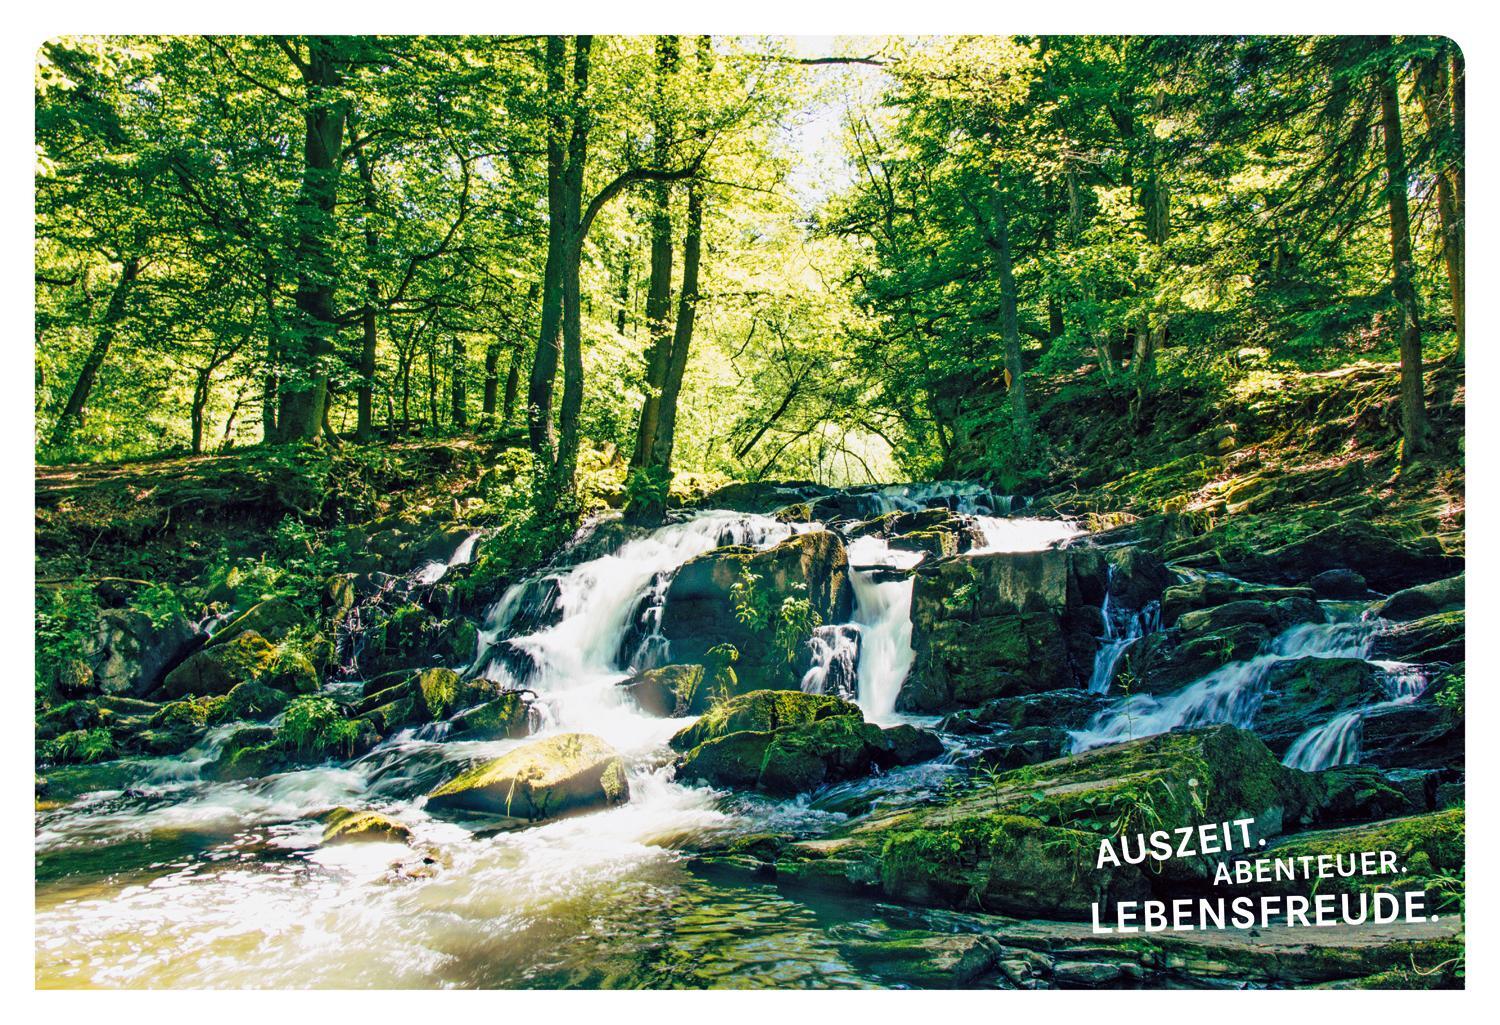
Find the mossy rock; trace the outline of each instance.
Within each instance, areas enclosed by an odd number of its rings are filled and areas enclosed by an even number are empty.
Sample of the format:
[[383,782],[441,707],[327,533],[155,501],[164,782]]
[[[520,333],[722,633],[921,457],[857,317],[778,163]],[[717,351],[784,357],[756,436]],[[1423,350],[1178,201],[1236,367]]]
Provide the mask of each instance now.
[[433,790],[428,796],[427,807],[433,811],[456,810],[486,813],[539,821],[570,813],[615,805],[629,801],[629,788],[622,759],[616,751],[599,738],[588,734],[569,733],[534,741],[492,761],[471,768]]
[[674,664],[643,671],[620,683],[619,687],[640,709],[648,714],[663,717],[675,717],[684,716],[701,709],[705,702],[702,684],[705,672],[704,666],[695,664],[686,665]]
[[441,721],[458,710],[463,703],[463,686],[457,674],[450,669],[435,667],[421,672],[399,683],[367,694],[354,708],[355,716],[371,722],[382,735],[403,726]]
[[[1101,838],[1125,831],[1165,829],[1240,818],[1254,818],[1253,836],[1278,836],[1288,824],[1310,820],[1319,790],[1308,774],[1285,768],[1253,734],[1226,725],[1114,745],[998,774],[991,782],[932,805],[873,813],[821,839],[791,844],[777,871],[822,884],[876,889],[905,901],[1029,916],[1085,918],[1094,900],[1136,899],[1156,887],[1158,878],[1134,865],[1099,873],[1095,867]],[[1162,882],[1205,884],[1213,866],[1205,859],[1165,863]]]
[[253,605],[218,629],[209,640],[207,648],[226,643],[248,631],[253,631],[272,643],[280,642],[306,621],[302,611],[287,598],[273,597]]
[[1375,657],[1417,663],[1443,662],[1454,663],[1465,661],[1465,610],[1458,609],[1432,614],[1401,623],[1376,635],[1371,645]]
[[1369,611],[1372,616],[1394,621],[1407,621],[1445,612],[1460,610],[1465,606],[1465,575],[1461,573],[1455,576],[1401,590],[1372,606]]
[[695,723],[674,735],[669,744],[677,751],[685,752],[710,740],[743,731],[769,732],[787,727],[815,722],[832,717],[853,717],[862,721],[864,716],[857,705],[836,696],[807,694],[800,691],[763,690],[740,695],[715,705]]
[[1317,594],[1311,587],[1258,584],[1223,576],[1202,577],[1167,587],[1162,594],[1162,623],[1167,626],[1175,625],[1183,614],[1241,601],[1271,603],[1289,599],[1314,600]]
[[1277,633],[1297,623],[1322,623],[1326,618],[1320,606],[1310,597],[1290,597],[1271,601],[1255,599],[1241,599],[1184,613],[1176,619],[1176,628],[1186,637],[1218,633],[1249,624],[1263,627],[1268,633]]
[[1386,851],[1396,854],[1396,873],[1381,875],[1334,875],[1321,879],[1275,879],[1241,888],[1247,892],[1292,894],[1377,892],[1426,889],[1430,911],[1460,910],[1463,890],[1462,874],[1465,866],[1465,809],[1455,808],[1362,825],[1295,834],[1280,839],[1255,852],[1264,858],[1336,857]]
[[207,716],[206,722],[231,722],[241,720],[257,720],[270,718],[283,711],[292,699],[286,691],[252,679],[233,688]]
[[88,730],[101,725],[103,718],[98,702],[91,700],[73,700],[49,709],[38,716],[35,733],[38,741],[52,740],[65,733],[77,730]]
[[479,706],[466,710],[451,720],[454,739],[477,740],[491,740],[524,737],[529,731],[529,702],[521,692],[512,691],[503,693]]
[[924,761],[942,753],[944,747],[935,735],[907,726],[884,730],[856,715],[840,714],[794,723],[783,722],[770,730],[745,730],[720,734],[693,747],[683,756],[678,769],[679,779],[705,782],[713,786],[757,789],[779,797],[814,791],[825,784],[862,777],[877,769]]
[[1255,732],[1276,752],[1284,753],[1296,739],[1312,727],[1322,724],[1343,711],[1387,700],[1377,667],[1361,659],[1349,658],[1305,658],[1276,664],[1266,674],[1264,695],[1254,721]]
[[193,653],[167,675],[157,693],[157,698],[170,699],[193,695],[223,695],[243,681],[261,678],[277,664],[278,650],[256,631],[246,630],[231,639]]
[[370,810],[355,810],[345,807],[337,807],[321,818],[325,824],[321,843],[326,844],[353,842],[387,842],[408,843],[412,835],[409,827],[397,820]]

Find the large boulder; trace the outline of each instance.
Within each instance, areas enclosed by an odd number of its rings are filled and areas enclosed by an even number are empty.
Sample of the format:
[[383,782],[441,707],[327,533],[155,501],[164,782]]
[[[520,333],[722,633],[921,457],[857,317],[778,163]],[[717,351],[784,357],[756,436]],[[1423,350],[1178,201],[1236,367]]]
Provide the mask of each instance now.
[[208,643],[209,647],[228,642],[248,631],[254,631],[271,643],[278,643],[306,620],[302,611],[287,598],[273,597],[253,605],[214,632]]
[[437,667],[416,674],[394,685],[369,690],[354,708],[355,715],[372,723],[380,733],[385,734],[403,726],[441,721],[470,703],[463,683],[455,672],[449,669]]
[[1356,518],[1350,518],[1335,523],[1249,559],[1245,568],[1279,582],[1292,583],[1308,580],[1324,570],[1335,568],[1350,569],[1362,575],[1371,587],[1388,592],[1451,575],[1463,570],[1463,558],[1443,551],[1435,538],[1399,538],[1382,528]]
[[985,734],[999,729],[1008,730],[1032,727],[1060,727],[1066,729],[1080,729],[1109,701],[1105,696],[1080,689],[1068,689],[1035,694],[1025,694],[991,700],[975,708],[952,713],[943,720],[941,727],[945,732],[968,734]]
[[1360,748],[1362,762],[1388,768],[1414,768],[1463,767],[1465,748],[1464,722],[1460,714],[1425,697],[1414,702],[1376,706],[1362,717]]
[[[929,760],[944,751],[936,736],[906,725],[886,730],[864,721],[855,708],[854,714],[828,714],[809,721],[800,714],[790,719],[775,719],[769,729],[730,729],[731,725],[752,725],[742,714],[730,717],[699,736],[709,737],[691,747],[679,762],[678,778],[688,781],[700,781],[715,786],[755,789],[781,797],[812,791],[825,784],[864,776],[877,769]],[[803,712],[814,714],[831,706],[820,709],[807,708]],[[674,738],[674,747],[685,743]]]
[[[811,633],[818,625],[846,621],[853,606],[846,551],[838,536],[825,530],[800,533],[769,549],[759,550],[737,546],[721,548],[688,561],[679,569],[668,588],[661,614],[661,634],[668,640],[673,660],[679,663],[707,663],[712,649],[727,643],[740,652],[735,672],[743,691],[765,688],[796,689],[807,663]],[[787,599],[806,600],[811,615],[788,627],[778,615]]]
[[600,738],[589,734],[569,733],[534,741],[491,761],[474,766],[433,790],[428,796],[427,808],[434,811],[459,810],[537,821],[623,803],[631,798],[624,764],[618,753]]
[[1161,599],[1162,623],[1166,626],[1173,626],[1183,614],[1235,602],[1248,601],[1271,603],[1291,599],[1313,600],[1317,594],[1311,587],[1257,584],[1221,575],[1200,577],[1166,588]]
[[705,703],[703,690],[704,669],[703,665],[686,665],[674,664],[644,671],[620,683],[621,692],[626,695],[646,714],[664,717],[680,717],[701,710]]
[[278,650],[256,631],[246,630],[227,641],[201,649],[190,655],[164,678],[154,697],[161,701],[192,695],[223,695],[242,682],[270,677],[278,662]]
[[863,716],[857,705],[836,696],[808,694],[800,691],[765,690],[740,695],[716,705],[694,723],[675,734],[669,742],[673,749],[683,753],[706,742],[739,732],[773,732],[779,729],[810,724],[834,717],[851,717],[862,720]]
[[1095,550],[1077,549],[961,556],[922,567],[915,576],[912,609],[914,663],[896,703],[899,710],[929,713],[976,705],[993,698],[1023,693],[1083,687],[1089,678],[1101,626],[1098,607],[1103,601],[1106,575],[1103,555]]
[[1395,621],[1408,621],[1446,612],[1464,609],[1465,600],[1465,576],[1461,573],[1455,576],[1401,590],[1370,607],[1370,614],[1380,618]]
[[100,614],[84,660],[92,670],[95,684],[100,692],[107,695],[143,696],[153,690],[172,667],[204,639],[180,613],[169,614],[164,621],[155,622],[143,612],[129,609],[105,609]]
[[917,904],[976,909],[995,914],[1088,920],[1096,901],[1105,906],[1153,895],[1180,896],[1184,883],[1206,884],[1217,856],[1168,861],[1159,873],[1148,866],[1097,866],[1101,838],[1131,832],[1253,817],[1253,838],[1277,836],[1289,825],[1310,819],[1318,789],[1308,774],[1285,768],[1253,734],[1226,725],[1202,730],[1168,734],[1106,747],[1000,774],[990,783],[929,805],[878,812],[840,828],[827,837],[788,844],[775,863],[778,876],[824,886],[843,886]]
[[1165,589],[1171,584],[1171,573],[1158,556],[1142,547],[1133,545],[1107,551],[1106,556],[1110,568],[1109,583],[1112,600],[1128,610],[1141,610],[1154,601],[1162,601]]

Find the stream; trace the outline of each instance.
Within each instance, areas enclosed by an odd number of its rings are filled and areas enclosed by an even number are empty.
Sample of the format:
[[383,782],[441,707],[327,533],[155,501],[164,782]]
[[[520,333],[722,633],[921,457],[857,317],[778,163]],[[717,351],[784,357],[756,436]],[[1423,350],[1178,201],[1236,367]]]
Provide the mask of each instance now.
[[[687,851],[737,836],[774,831],[813,837],[846,821],[850,809],[927,800],[959,772],[960,741],[945,737],[949,756],[785,801],[683,785],[673,780],[665,741],[690,721],[643,715],[617,686],[632,670],[665,663],[670,651],[657,629],[668,582],[686,560],[730,543],[765,548],[820,524],[790,524],[760,515],[708,510],[629,540],[607,554],[553,569],[514,586],[480,618],[480,641],[469,672],[534,691],[532,736],[524,740],[449,741],[441,725],[401,731],[358,760],[240,782],[208,782],[200,774],[234,726],[219,727],[183,756],[114,763],[99,785],[36,815],[36,981],[40,987],[647,987],[679,986],[882,987],[923,985],[920,969],[889,952],[893,935],[907,941],[951,930],[912,909],[784,888],[694,866]],[[596,734],[623,753],[632,799],[618,808],[511,832],[428,816],[422,795],[471,759],[496,757],[538,736],[578,731]],[[850,622],[821,627],[812,644],[802,689],[852,696],[873,723],[937,723],[895,712],[896,697],[912,663],[912,580],[902,575],[922,557],[868,534],[847,545],[854,599]],[[1225,667],[1174,694],[1120,696],[1074,737],[1075,750],[1204,722],[1248,722],[1268,665],[1308,654],[1363,654],[1372,627],[1347,617],[1327,625],[1294,627],[1253,659]],[[1039,551],[1081,534],[1074,522],[1009,515],[1011,503],[974,486],[921,485],[877,491],[880,509],[910,511],[940,504],[975,518],[986,552]],[[321,846],[319,814],[340,803],[375,808],[409,825],[413,842]],[[1155,611],[1109,608],[1090,689],[1109,693],[1119,659],[1141,635],[1159,628]],[[1288,763],[1310,768],[1357,759],[1360,709],[1311,731],[1288,752]],[[1421,685],[1393,664],[1391,701],[1414,697]],[[441,578],[447,566],[434,562],[415,570],[424,586]],[[452,562],[468,559],[472,537]]]

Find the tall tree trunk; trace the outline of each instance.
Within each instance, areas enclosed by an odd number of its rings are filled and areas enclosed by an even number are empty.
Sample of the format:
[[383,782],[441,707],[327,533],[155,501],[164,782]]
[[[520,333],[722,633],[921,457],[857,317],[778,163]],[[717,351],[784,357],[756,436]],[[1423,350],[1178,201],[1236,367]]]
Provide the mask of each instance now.
[[619,285],[617,296],[618,304],[616,315],[616,332],[623,338],[627,330],[630,300],[632,269],[631,252],[627,249],[623,254]]
[[275,444],[279,442],[277,415],[281,352],[281,326],[276,304],[276,283],[274,270],[268,267],[264,276],[264,300],[267,318],[266,365],[262,391],[262,443]]
[[[672,325],[670,319],[673,251],[670,209],[670,183],[658,182],[651,187],[650,254],[650,272],[645,308],[648,336],[646,355],[645,395],[640,416],[635,450],[630,465],[633,470],[644,467],[650,459],[659,418],[661,395],[669,364]],[[657,40],[657,113],[655,129],[657,167],[665,166],[670,154],[673,128],[665,108],[664,90],[677,65],[679,54],[678,38],[674,36],[660,36]]]
[[1424,63],[1418,74],[1418,90],[1429,134],[1435,145],[1438,156],[1436,187],[1444,261],[1449,284],[1455,331],[1458,342],[1457,355],[1462,359],[1465,336],[1464,218],[1461,179],[1464,156],[1462,145],[1462,124],[1457,119],[1461,104],[1462,77],[1461,56],[1452,56],[1452,67],[1441,54]]
[[467,353],[465,343],[456,331],[452,340],[451,391],[451,415],[454,426],[460,430],[466,429],[468,424],[467,411]]
[[357,168],[363,185],[366,301],[361,313],[362,336],[357,391],[357,439],[365,443],[374,437],[373,407],[378,341],[376,312],[379,301],[379,288],[376,267],[379,251],[379,241],[375,225],[376,199],[374,187],[373,165],[362,144],[356,151]]
[[560,272],[562,297],[562,355],[564,382],[559,412],[557,453],[553,468],[551,497],[554,501],[572,490],[580,446],[579,425],[584,387],[582,348],[580,268],[584,241],[582,219],[583,188],[591,121],[585,110],[592,36],[575,36],[573,70],[573,122],[568,147],[563,193],[565,244]]
[[689,356],[699,295],[698,284],[700,266],[703,206],[701,191],[697,183],[689,184],[686,228],[683,247],[683,275],[675,328],[666,377],[663,384],[658,421],[654,438],[650,465],[661,480],[670,481],[672,457],[675,444],[675,426],[682,383]]
[[1401,456],[1402,466],[1408,466],[1428,448],[1428,430],[1424,397],[1420,316],[1417,294],[1414,287],[1407,197],[1408,175],[1403,145],[1396,77],[1393,69],[1385,68],[1379,72],[1379,93],[1382,115],[1393,274],[1393,293],[1401,311],[1400,360],[1400,388],[1403,443]]
[[519,385],[520,367],[522,356],[520,346],[512,349],[505,385],[502,410],[502,423],[509,424],[512,418]]
[[1026,391],[1018,325],[1017,290],[1014,278],[1009,233],[1008,213],[1002,193],[997,185],[993,201],[992,232],[1001,296],[1001,321],[1004,363],[1009,380],[1008,387],[1018,444],[1023,453],[1030,450],[1032,432]]
[[562,313],[562,266],[566,235],[563,201],[565,163],[564,146],[568,101],[564,79],[566,42],[561,36],[547,36],[544,63],[548,106],[547,127],[547,188],[549,219],[547,252],[544,273],[538,342],[530,376],[528,395],[528,425],[531,450],[549,463],[553,460],[554,438],[552,407],[559,352],[558,345]]
[[336,268],[334,254],[334,214],[346,116],[346,102],[335,94],[342,80],[336,42],[328,37],[315,36],[308,39],[306,60],[299,64],[306,92],[304,159],[303,176],[295,208],[298,234],[296,249],[298,322],[288,338],[286,357],[296,376],[281,383],[278,431],[283,441],[314,440],[322,434],[328,397],[328,377],[325,362],[332,355],[337,331],[334,306]]
[[191,433],[191,450],[194,455],[202,455],[204,448],[205,413],[210,394],[212,369],[199,369],[195,375],[195,382],[190,411]]
[[131,254],[122,261],[121,275],[112,293],[93,343],[80,370],[79,376],[54,426],[51,438],[52,446],[60,446],[67,441],[71,433],[82,421],[84,410],[124,315],[129,294],[140,270],[139,258]]
[[500,353],[500,345],[498,339],[493,339],[487,344],[485,352],[482,412],[486,418],[493,418],[497,410],[499,390],[498,364]]

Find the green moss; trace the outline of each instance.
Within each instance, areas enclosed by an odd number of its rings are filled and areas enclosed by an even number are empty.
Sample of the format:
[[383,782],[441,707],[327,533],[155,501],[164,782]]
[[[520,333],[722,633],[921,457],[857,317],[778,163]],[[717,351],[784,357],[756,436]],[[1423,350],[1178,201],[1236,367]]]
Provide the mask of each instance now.
[[[1321,880],[1321,891],[1338,893],[1383,890],[1424,889],[1442,906],[1462,901],[1465,860],[1465,809],[1455,808],[1444,811],[1405,817],[1349,828],[1298,834],[1271,845],[1262,852],[1265,857],[1286,857],[1356,855],[1369,851],[1392,851],[1397,855],[1397,875],[1336,877]],[[1258,886],[1288,893],[1306,892],[1308,884],[1300,880],[1285,880]]]
[[90,764],[115,758],[118,753],[114,740],[109,731],[103,727],[84,730],[76,730],[64,733],[54,740],[44,743],[39,750],[42,760],[58,764]]
[[799,691],[763,690],[744,694],[716,704],[695,723],[672,737],[671,746],[678,751],[687,751],[707,741],[740,731],[768,732],[781,728],[838,716],[864,717],[857,706],[836,696],[806,694]]
[[346,718],[341,707],[328,696],[302,696],[289,702],[276,742],[286,749],[302,757],[317,757],[330,755],[351,756],[360,733],[357,722]]
[[411,838],[410,829],[401,822],[379,813],[367,810],[357,811],[344,807],[337,807],[324,816],[325,827],[322,838],[322,843],[355,842],[406,842]]

